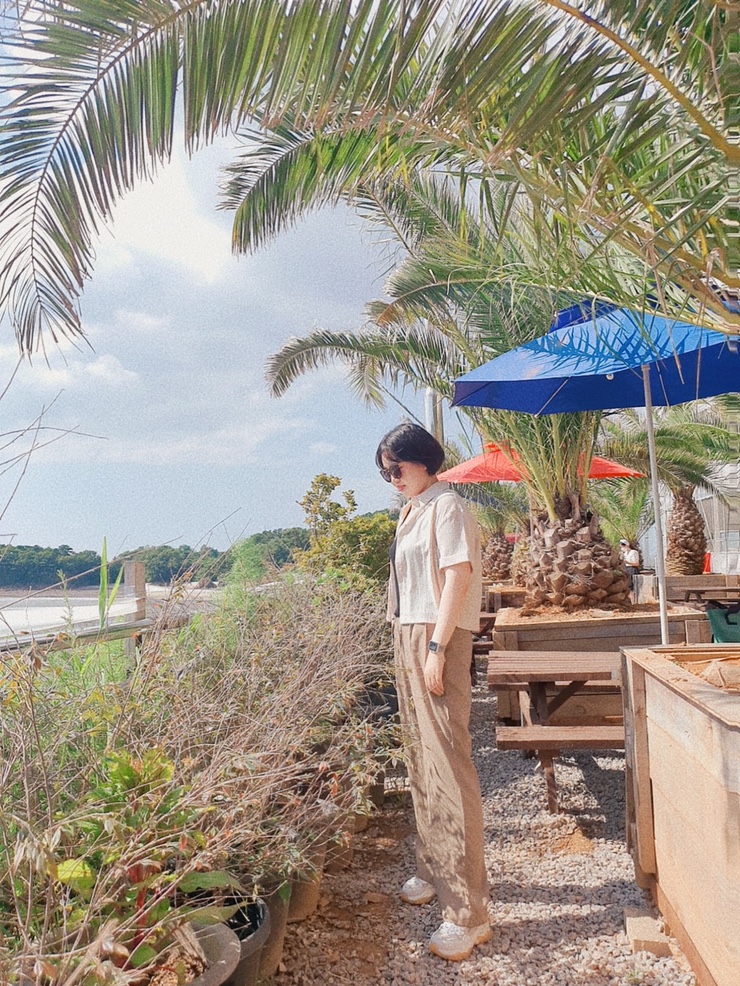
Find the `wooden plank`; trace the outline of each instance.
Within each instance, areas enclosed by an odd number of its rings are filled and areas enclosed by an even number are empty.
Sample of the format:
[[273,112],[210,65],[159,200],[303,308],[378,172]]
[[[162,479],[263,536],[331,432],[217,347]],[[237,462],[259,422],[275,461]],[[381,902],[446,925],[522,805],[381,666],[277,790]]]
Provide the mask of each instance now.
[[[497,613],[497,618],[493,630],[492,638],[494,647],[498,649],[514,651],[518,649],[518,636],[516,631],[503,629],[500,625],[500,617]],[[498,612],[506,612],[504,610]]]
[[[736,695],[725,691],[702,681],[699,677],[652,649],[628,649],[625,653],[645,669],[648,689],[652,679],[660,681],[670,690],[679,693],[686,702],[686,707],[682,706],[682,719],[690,715],[695,718],[692,708],[698,710],[700,719],[706,717],[728,728],[727,741],[733,744],[733,753],[735,740],[730,738],[740,733],[740,698]],[[681,660],[684,652],[683,648],[672,650],[677,660]],[[737,767],[740,771],[740,751],[738,751]],[[734,645],[738,653],[740,653],[740,645]],[[689,725],[682,723],[686,733]],[[651,709],[651,716],[655,715],[657,710]]]
[[650,651],[676,663],[684,664],[696,661],[706,662],[715,659],[740,657],[740,644],[716,644],[709,643],[705,644],[689,644],[684,648],[678,648],[672,645],[652,647]]
[[488,687],[494,687],[498,684],[513,684],[527,682],[613,680],[618,676],[620,659],[618,652],[577,652],[573,653],[542,651],[511,652],[494,650],[488,656]]
[[525,726],[496,726],[496,740],[498,749],[530,749],[548,751],[555,751],[565,749],[619,749],[624,747],[625,738],[623,726],[570,726],[530,725]]
[[698,759],[688,758],[670,736],[663,736],[660,743],[655,742],[659,731],[651,728],[651,746],[653,758],[656,846],[659,885],[719,986],[736,986],[740,980],[740,945],[736,933],[740,919],[740,903],[737,892],[740,876],[737,848],[738,795],[729,795],[715,779],[703,774],[703,765]]
[[624,911],[625,931],[631,945],[633,953],[640,951],[647,951],[659,957],[670,957],[672,953],[670,940],[660,928],[657,918],[646,908],[626,907]]
[[[582,683],[579,691],[554,712],[550,711],[549,722],[554,725],[595,725],[619,724],[623,722],[622,692],[618,687],[599,686],[601,691],[582,691],[590,685]],[[499,701],[498,720],[510,719],[519,720],[522,714],[521,703],[521,685],[496,686]],[[516,698],[515,704],[501,702],[509,696]],[[548,688],[548,697],[552,691]]]
[[685,625],[686,629],[686,641],[687,645],[702,643],[711,643],[711,627],[707,619],[704,618],[700,620],[688,620]]
[[650,755],[647,718],[645,673],[643,668],[625,659],[623,670],[623,686],[625,717],[626,761],[629,765],[631,784],[630,794],[635,823],[637,863],[644,874],[656,874],[656,862],[652,791],[650,772]]
[[[499,610],[493,638],[495,649],[527,651],[547,649],[551,651],[589,651],[610,650],[618,652],[621,647],[640,647],[657,645],[660,641],[660,623],[658,614],[633,613],[608,617],[589,617],[555,620],[522,617],[519,610],[506,609]],[[696,620],[698,612],[669,613],[669,639],[674,645],[685,642],[685,624],[687,620]]]
[[676,914],[669,900],[663,892],[659,884],[655,883],[652,888],[654,898],[660,912],[664,918],[670,935],[676,939],[684,956],[688,961],[696,977],[697,986],[720,986],[719,982],[711,974],[699,951]]
[[112,641],[142,634],[155,626],[155,620],[147,619],[130,623],[110,624],[102,629],[98,627],[74,630],[71,634],[64,630],[36,636],[30,634],[21,638],[0,642],[0,654],[19,653],[34,646],[50,651],[69,650],[81,644],[106,640]]

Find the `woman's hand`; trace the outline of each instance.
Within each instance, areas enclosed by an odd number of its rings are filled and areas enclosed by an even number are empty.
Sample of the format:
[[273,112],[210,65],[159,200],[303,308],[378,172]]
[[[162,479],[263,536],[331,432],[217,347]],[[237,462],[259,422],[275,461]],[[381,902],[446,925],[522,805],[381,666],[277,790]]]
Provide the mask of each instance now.
[[425,683],[430,693],[441,697],[444,693],[443,675],[444,671],[444,649],[442,644],[446,645],[454,632],[472,576],[472,566],[467,561],[443,568],[444,582],[439,605],[437,621],[431,636],[440,646],[438,653],[428,652],[424,669]]
[[427,655],[424,670],[424,676],[426,685],[430,693],[436,696],[442,696],[444,693],[444,685],[443,680],[445,661],[444,654],[439,652],[435,653],[429,651]]

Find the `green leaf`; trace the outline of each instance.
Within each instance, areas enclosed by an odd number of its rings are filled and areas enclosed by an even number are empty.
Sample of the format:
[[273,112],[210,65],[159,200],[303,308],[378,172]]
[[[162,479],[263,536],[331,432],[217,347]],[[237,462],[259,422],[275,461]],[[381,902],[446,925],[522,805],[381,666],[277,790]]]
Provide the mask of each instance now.
[[187,908],[178,909],[178,915],[186,914],[188,919],[197,922],[208,925],[220,923],[226,921],[241,909],[243,904],[239,903],[234,905],[226,906],[207,905],[193,909]]
[[128,961],[133,967],[138,968],[147,965],[156,959],[159,953],[150,944],[142,943],[131,954]]
[[80,894],[89,894],[95,885],[97,874],[90,864],[81,859],[68,859],[59,863],[57,869],[57,879],[63,884],[70,887]]
[[225,871],[209,871],[205,872],[190,872],[180,880],[178,885],[180,890],[186,893],[190,893],[199,890],[224,889],[241,889],[240,882]]

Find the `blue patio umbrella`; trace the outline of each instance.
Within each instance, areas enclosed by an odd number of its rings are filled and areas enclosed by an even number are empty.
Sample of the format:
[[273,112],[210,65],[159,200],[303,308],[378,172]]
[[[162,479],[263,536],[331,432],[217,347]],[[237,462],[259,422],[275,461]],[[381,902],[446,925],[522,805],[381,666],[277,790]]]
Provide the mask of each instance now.
[[[740,357],[736,338],[691,323],[666,318],[650,311],[640,312],[608,305],[585,303],[560,312],[548,334],[512,350],[455,380],[453,406],[481,406],[525,412],[534,415],[645,406],[654,503],[659,503],[652,412],[653,405],[670,406],[740,390]],[[667,644],[667,619],[662,526],[656,509],[657,559],[662,641]]]

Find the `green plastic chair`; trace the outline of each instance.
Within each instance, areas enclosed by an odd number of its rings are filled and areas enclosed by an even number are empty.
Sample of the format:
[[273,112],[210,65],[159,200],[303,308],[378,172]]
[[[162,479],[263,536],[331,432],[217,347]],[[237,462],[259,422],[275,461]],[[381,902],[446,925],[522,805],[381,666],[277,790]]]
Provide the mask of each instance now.
[[712,632],[713,643],[740,643],[740,612],[737,606],[726,607],[719,603],[712,604],[709,600],[706,611]]

